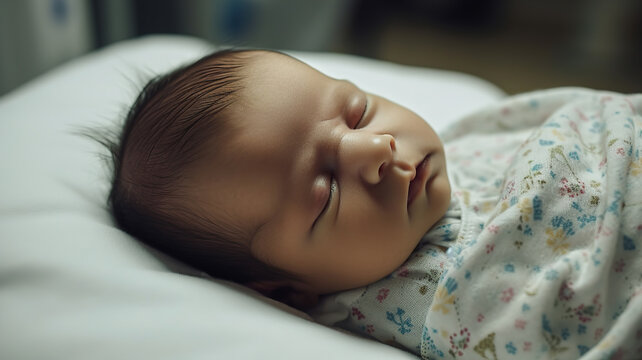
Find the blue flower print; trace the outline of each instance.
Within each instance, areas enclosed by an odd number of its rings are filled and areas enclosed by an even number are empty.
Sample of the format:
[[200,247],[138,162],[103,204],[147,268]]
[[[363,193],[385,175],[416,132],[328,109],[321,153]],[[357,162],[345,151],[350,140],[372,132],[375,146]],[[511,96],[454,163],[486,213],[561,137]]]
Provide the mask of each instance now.
[[409,316],[404,318],[405,312],[403,309],[397,307],[396,314],[394,314],[388,311],[386,312],[387,320],[391,321],[400,327],[398,330],[401,334],[405,334],[411,332],[413,325]]
[[594,133],[600,133],[604,131],[605,127],[606,124],[602,122],[594,122],[592,125],[591,129],[588,130]]
[[602,251],[600,247],[599,246],[591,256],[591,260],[592,259],[595,266],[597,266],[601,264],[601,262],[598,258],[598,256],[601,252]]
[[447,290],[449,296],[452,293],[456,290],[458,285],[455,279],[451,277],[449,277],[446,282],[445,287]]
[[563,340],[567,340],[570,336],[571,335],[570,332],[568,328],[564,328],[563,330],[562,328],[561,336]]
[[567,219],[562,216],[556,216],[551,219],[551,223],[554,228],[559,228],[561,227],[563,229],[567,236],[570,236],[575,234],[573,227],[573,223],[572,221]]
[[580,223],[579,227],[582,228],[583,228],[588,224],[595,222],[597,220],[596,216],[592,215],[581,214],[583,215],[579,217],[577,217],[577,219]]
[[552,333],[552,329],[551,328],[548,320],[545,314],[543,314],[542,317],[542,329],[547,332],[550,333]]
[[533,220],[539,221],[542,220],[543,212],[542,205],[542,201],[539,197],[539,196],[535,195],[532,200],[533,208]]
[[513,355],[517,352],[517,349],[511,341],[505,345],[507,352]]
[[623,246],[624,250],[628,251],[632,251],[636,249],[636,247],[633,239],[625,235],[623,235]]
[[620,191],[616,190],[613,195],[614,199],[610,205],[607,209],[608,212],[611,212],[618,216],[620,205],[620,201],[622,197],[622,193]]

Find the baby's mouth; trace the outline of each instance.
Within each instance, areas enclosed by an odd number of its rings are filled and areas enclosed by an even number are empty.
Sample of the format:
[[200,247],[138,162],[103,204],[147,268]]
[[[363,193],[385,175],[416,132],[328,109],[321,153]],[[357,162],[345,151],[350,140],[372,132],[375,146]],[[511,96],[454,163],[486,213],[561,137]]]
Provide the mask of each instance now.
[[408,193],[407,206],[410,206],[419,194],[421,190],[424,186],[428,177],[429,173],[430,157],[430,153],[416,166],[416,174],[414,178],[410,181]]

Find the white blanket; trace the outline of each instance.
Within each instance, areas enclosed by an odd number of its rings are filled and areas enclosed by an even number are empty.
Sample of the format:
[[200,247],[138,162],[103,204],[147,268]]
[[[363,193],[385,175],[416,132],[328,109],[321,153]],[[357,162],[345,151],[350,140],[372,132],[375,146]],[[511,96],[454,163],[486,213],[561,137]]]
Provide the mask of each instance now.
[[453,142],[473,134],[520,133],[529,129],[535,130],[512,157],[503,183],[487,187],[499,189],[499,200],[490,205],[474,193],[459,192],[465,208],[459,240],[450,251],[449,264],[440,281],[424,325],[421,353],[424,358],[500,359],[642,359],[642,189],[642,95],[629,96],[578,89],[556,89],[517,96],[467,118],[443,135],[444,142]]

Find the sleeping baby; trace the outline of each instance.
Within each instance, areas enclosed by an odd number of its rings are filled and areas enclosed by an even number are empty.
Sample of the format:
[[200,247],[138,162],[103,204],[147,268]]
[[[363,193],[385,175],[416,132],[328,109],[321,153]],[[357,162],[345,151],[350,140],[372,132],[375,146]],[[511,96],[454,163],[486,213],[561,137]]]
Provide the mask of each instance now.
[[642,97],[577,89],[558,89],[517,96],[462,120],[440,137],[414,112],[345,81],[330,78],[292,57],[274,51],[228,50],[214,53],[147,83],[129,112],[119,141],[111,144],[115,170],[109,200],[113,215],[120,227],[150,245],[213,276],[241,283],[270,297],[308,311],[321,323],[351,330],[429,358],[634,358],[642,356],[642,194]]

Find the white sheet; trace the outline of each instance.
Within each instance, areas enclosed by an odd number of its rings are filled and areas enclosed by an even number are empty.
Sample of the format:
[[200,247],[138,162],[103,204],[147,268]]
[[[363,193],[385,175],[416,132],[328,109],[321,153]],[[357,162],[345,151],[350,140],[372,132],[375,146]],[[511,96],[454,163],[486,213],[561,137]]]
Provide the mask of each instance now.
[[[104,206],[108,190],[107,171],[96,155],[104,151],[92,142],[73,133],[79,126],[109,124],[121,118],[148,74],[165,70],[210,51],[210,46],[196,39],[170,36],[157,36],[125,42],[75,60],[4,96],[0,104],[0,359],[97,359],[294,358],[319,359],[338,358],[399,359],[414,357],[400,350],[323,327],[291,313],[257,295],[227,283],[183,275],[175,271],[135,240],[114,227]],[[349,79],[368,90],[381,94],[412,108],[440,129],[456,118],[500,98],[503,94],[495,87],[479,79],[461,74],[408,67],[343,55],[304,53],[294,53],[328,74]]]

